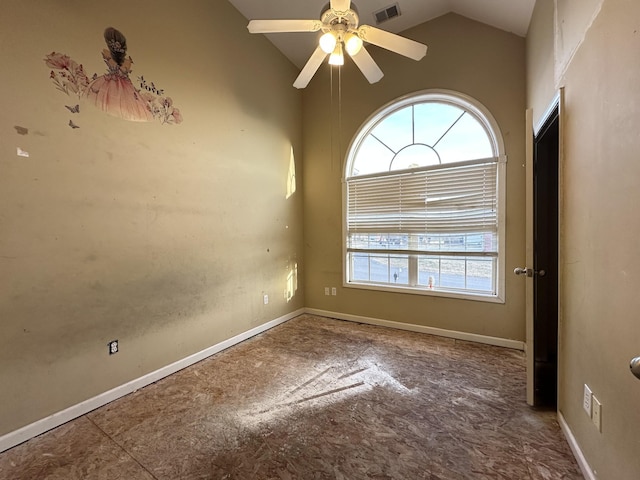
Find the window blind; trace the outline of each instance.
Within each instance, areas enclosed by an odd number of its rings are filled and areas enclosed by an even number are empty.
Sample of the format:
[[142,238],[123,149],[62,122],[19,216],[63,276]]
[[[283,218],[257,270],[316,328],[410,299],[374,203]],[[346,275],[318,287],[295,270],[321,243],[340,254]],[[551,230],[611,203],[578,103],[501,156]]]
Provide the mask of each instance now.
[[456,165],[431,167],[394,174],[390,173],[351,178],[347,180],[347,234],[366,233],[461,234],[479,232],[497,234],[498,225],[497,210],[497,158],[490,158]]

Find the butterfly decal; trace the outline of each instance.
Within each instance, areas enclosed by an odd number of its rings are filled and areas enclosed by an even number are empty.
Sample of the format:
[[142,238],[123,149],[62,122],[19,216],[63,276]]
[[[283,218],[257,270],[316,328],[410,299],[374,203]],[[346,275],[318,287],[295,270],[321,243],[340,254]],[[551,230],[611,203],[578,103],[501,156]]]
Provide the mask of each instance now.
[[80,111],[79,104],[74,105],[76,106],[71,106],[65,105],[66,108],[72,113],[79,113]]
[[69,126],[73,129],[81,128],[78,125],[74,124],[74,123],[71,119],[69,122]]

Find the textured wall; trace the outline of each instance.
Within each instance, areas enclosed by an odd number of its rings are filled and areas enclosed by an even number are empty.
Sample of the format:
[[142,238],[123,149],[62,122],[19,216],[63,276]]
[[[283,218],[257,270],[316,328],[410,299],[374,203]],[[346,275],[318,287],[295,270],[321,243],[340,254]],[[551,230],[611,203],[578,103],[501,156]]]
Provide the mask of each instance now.
[[533,11],[526,42],[527,59],[526,63],[527,83],[527,108],[533,109],[533,126],[539,126],[544,119],[544,114],[552,102],[558,90],[556,84],[554,74],[555,70],[554,31],[555,0],[538,0]]
[[[553,37],[554,10],[545,14],[546,20],[532,21],[529,37],[538,39],[536,45],[556,46],[555,71],[565,71],[559,85],[565,87],[565,106],[562,121],[564,157],[561,161],[563,184],[562,192],[560,258],[562,277],[560,292],[561,323],[560,336],[559,407],[597,479],[636,480],[640,474],[640,462],[637,452],[640,445],[640,382],[629,373],[628,365],[631,358],[640,354],[640,333],[637,316],[640,305],[638,294],[640,282],[635,274],[640,267],[640,257],[637,246],[640,229],[637,212],[640,172],[638,161],[640,117],[640,68],[636,55],[640,48],[640,5],[634,0],[611,0],[580,3],[568,0],[558,0],[557,5],[557,29]],[[598,431],[582,408],[583,386],[586,382],[602,404],[602,433]],[[529,84],[528,105],[538,106],[549,91],[549,82]],[[529,51],[529,79],[549,78],[542,70],[544,63],[530,60],[540,54],[534,48]],[[572,39],[575,50],[568,61],[566,39]],[[554,55],[553,49],[545,48],[548,55]]]
[[[638,317],[640,306],[639,287],[640,253],[638,249],[640,226],[637,207],[640,202],[640,164],[637,159],[640,148],[640,64],[637,59],[640,48],[640,4],[634,0],[607,0],[570,65],[565,78],[566,104],[563,173],[565,187],[563,193],[561,264],[564,283],[561,289],[562,325],[560,407],[598,478],[628,480],[640,478],[640,409],[640,382],[630,374],[628,366],[631,358],[640,354],[640,333]],[[588,384],[602,404],[602,433],[598,433],[580,406],[584,383]]]
[[555,0],[555,24],[554,28],[555,32],[555,77],[556,81],[560,81],[567,69],[577,51],[585,38],[585,34],[595,18],[598,14],[604,0]]
[[[523,38],[450,13],[403,33],[430,46],[427,55],[420,63],[374,47],[368,48],[386,75],[379,83],[370,86],[348,59],[342,73],[341,93],[335,72],[332,92],[328,68],[325,64],[304,93],[305,256],[305,289],[307,307],[524,341],[524,280],[507,273],[524,263],[524,168],[525,42]],[[358,128],[377,109],[400,96],[429,88],[449,89],[469,95],[485,105],[497,120],[502,132],[508,157],[507,177],[506,304],[499,304],[406,294],[400,294],[342,287],[342,179],[346,151]],[[324,286],[338,286],[338,296],[324,296]]]
[[[33,2],[6,0],[0,20],[0,58],[4,66],[0,103],[0,418],[1,435],[304,306],[302,288],[288,302],[285,297],[288,279],[297,264],[302,268],[302,201],[298,171],[298,192],[288,195],[292,147],[299,167],[301,144],[301,96],[291,85],[297,71],[264,37],[247,34],[245,19],[226,2],[88,1]],[[103,30],[110,25],[119,29],[126,37],[133,63],[133,84],[141,74],[172,98],[185,120],[178,125],[132,122],[105,114],[86,99],[56,91],[43,57],[53,51],[65,53],[82,64],[88,74],[106,72],[100,53],[105,46]],[[107,341],[119,339],[121,353],[108,357]],[[30,154],[28,158],[15,155],[18,147]],[[263,292],[270,296],[269,305],[263,305]],[[79,114],[66,109],[79,104]]]

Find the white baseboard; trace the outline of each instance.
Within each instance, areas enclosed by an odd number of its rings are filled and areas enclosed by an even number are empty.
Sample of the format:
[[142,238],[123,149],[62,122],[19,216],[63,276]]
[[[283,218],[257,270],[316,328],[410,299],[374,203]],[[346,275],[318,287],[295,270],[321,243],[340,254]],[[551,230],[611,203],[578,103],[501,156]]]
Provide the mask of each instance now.
[[374,318],[328,311],[310,308],[305,308],[305,313],[361,323],[387,327],[416,332],[474,342],[515,349],[525,351],[525,342],[514,340],[463,332],[405,323]]
[[304,309],[299,309],[295,311],[256,327],[189,356],[136,379],[44,418],[0,437],[0,452],[7,450],[34,437],[87,413],[183,369],[219,352],[283,323],[304,313]]
[[583,453],[581,450],[579,445],[567,423],[560,411],[557,412],[558,421],[562,431],[566,438],[577,462],[585,479],[586,480],[597,480]]

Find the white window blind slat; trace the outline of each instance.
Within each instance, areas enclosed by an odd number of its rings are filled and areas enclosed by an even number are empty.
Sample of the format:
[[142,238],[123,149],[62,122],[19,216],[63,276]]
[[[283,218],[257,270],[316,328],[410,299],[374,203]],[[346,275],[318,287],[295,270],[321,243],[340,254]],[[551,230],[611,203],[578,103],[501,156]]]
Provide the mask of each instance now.
[[347,234],[372,232],[389,233],[413,233],[430,234],[484,232],[496,234],[498,229],[497,206],[497,159],[461,166],[453,165],[449,168],[428,169],[381,176],[349,179],[347,183]]

